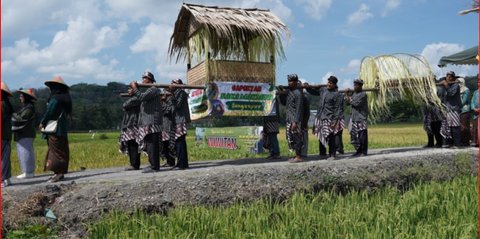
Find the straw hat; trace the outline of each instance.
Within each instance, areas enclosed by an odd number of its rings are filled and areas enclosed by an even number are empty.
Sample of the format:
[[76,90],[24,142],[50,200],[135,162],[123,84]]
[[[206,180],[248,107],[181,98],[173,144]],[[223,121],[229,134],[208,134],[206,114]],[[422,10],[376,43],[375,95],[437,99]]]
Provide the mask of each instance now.
[[1,84],[1,90],[6,93],[7,93],[10,98],[12,96],[12,94],[7,85],[2,81]]
[[50,86],[50,84],[59,84],[67,87],[68,89],[69,87],[60,76],[54,76],[53,79],[45,81],[45,85]]
[[37,100],[37,96],[36,98],[34,90],[33,88],[27,88],[29,89],[25,89],[17,90],[17,92],[25,94],[31,97],[35,100]]

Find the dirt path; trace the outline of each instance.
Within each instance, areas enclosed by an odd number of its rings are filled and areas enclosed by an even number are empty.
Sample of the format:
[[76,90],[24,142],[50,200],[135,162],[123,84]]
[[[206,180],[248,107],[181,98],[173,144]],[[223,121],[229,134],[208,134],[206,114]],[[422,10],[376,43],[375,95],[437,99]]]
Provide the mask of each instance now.
[[[121,168],[97,169],[78,171],[67,174],[66,180],[58,183],[46,183],[47,175],[24,180],[13,180],[14,185],[2,190],[4,227],[13,228],[25,223],[52,223],[62,226],[62,236],[73,238],[85,237],[85,225],[98,220],[103,214],[112,210],[120,210],[128,213],[138,209],[147,212],[164,212],[174,206],[185,204],[199,204],[222,205],[236,202],[256,200],[265,196],[279,201],[287,199],[295,191],[313,192],[333,188],[339,191],[346,191],[354,189],[366,189],[391,185],[406,188],[410,183],[422,180],[445,180],[459,175],[476,173],[478,168],[478,148],[447,149],[397,148],[393,149],[372,150],[370,156],[351,159],[344,155],[335,161],[318,160],[315,156],[308,157],[305,162],[293,164],[286,162],[286,158],[269,162],[263,159],[244,159],[198,162],[191,163],[191,168],[187,170],[171,170],[163,169],[158,173],[144,174],[139,171],[125,171]],[[54,223],[44,217],[45,208],[50,208],[57,217],[59,222]]]

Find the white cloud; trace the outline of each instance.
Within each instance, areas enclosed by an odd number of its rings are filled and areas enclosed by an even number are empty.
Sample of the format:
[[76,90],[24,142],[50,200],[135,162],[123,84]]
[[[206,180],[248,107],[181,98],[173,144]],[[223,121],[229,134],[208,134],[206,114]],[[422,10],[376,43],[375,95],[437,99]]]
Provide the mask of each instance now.
[[96,79],[108,81],[117,81],[126,78],[126,73],[122,71],[118,71],[114,69],[114,68],[117,63],[116,59],[111,61],[106,65],[102,64],[98,59],[92,58],[82,58],[77,60],[65,63],[52,66],[44,66],[38,68],[38,72],[43,73],[50,73],[53,75],[60,75],[72,78],[82,78],[86,76],[84,75],[94,76]]
[[345,74],[354,73],[358,73],[360,68],[361,61],[358,59],[353,59],[348,63],[347,67],[342,68],[341,67],[340,72]]
[[57,64],[72,61],[95,54],[106,48],[115,46],[121,37],[128,29],[126,25],[122,24],[116,29],[106,26],[99,29],[90,21],[82,18],[69,22],[68,27],[65,31],[60,31],[56,33],[52,40],[50,45],[42,49],[39,49],[39,44],[36,42],[27,38],[21,39],[15,42],[13,47],[7,47],[2,49],[4,52],[3,56],[5,59],[12,60],[20,67],[32,67],[53,64]]
[[395,9],[401,4],[401,0],[387,0],[387,2],[383,11],[382,16],[383,17],[387,16],[388,13]]
[[58,0],[38,0],[34,1],[26,0],[16,0],[14,1],[6,1],[2,2],[2,35],[12,37],[24,37],[32,33],[30,32],[37,29],[42,29],[48,25],[66,25],[68,21],[76,19],[81,16],[82,17],[96,22],[103,18],[100,4],[95,0],[70,1]]
[[466,76],[470,76],[475,75],[479,72],[477,66],[461,66],[449,65],[442,68],[438,67],[438,63],[441,57],[450,55],[464,50],[464,46],[458,45],[459,44],[447,43],[440,42],[438,43],[432,43],[425,46],[421,53],[421,55],[425,57],[429,63],[434,73],[438,77],[444,76],[446,72],[451,70],[456,72],[457,75]]
[[348,20],[348,24],[351,25],[356,25],[360,24],[365,21],[371,18],[373,18],[374,15],[370,12],[370,10],[369,6],[363,3],[362,2],[359,9],[350,15],[349,14]]
[[335,73],[333,72],[327,72],[321,79],[321,83],[319,84],[326,84],[328,82],[328,78],[333,75],[335,75]]
[[181,7],[182,3],[178,1],[169,1],[147,0],[138,0],[134,1],[128,0],[104,0],[110,9],[109,15],[118,18],[126,18],[130,19],[134,21],[138,21],[143,18],[146,18],[156,22],[173,22],[175,21]]
[[[134,21],[138,21],[143,18],[149,19],[149,20],[158,24],[161,23],[170,23],[173,27],[173,23],[175,22],[182,5],[182,3],[178,1],[170,1],[144,0],[130,1],[132,0],[105,0],[110,9],[109,15],[119,18],[125,18],[125,17]],[[256,8],[269,9],[278,17],[284,21],[288,21],[291,17],[292,13],[291,9],[284,4],[282,0],[237,0],[233,1],[229,0],[208,0],[204,1],[197,1],[196,4],[200,4],[208,6],[230,7],[249,8]],[[158,9],[162,9],[160,14]]]
[[326,13],[327,13],[331,6],[332,1],[330,0],[297,0],[296,2],[301,5],[303,5],[303,8],[306,13],[312,18],[316,20],[319,20],[323,18]]
[[14,42],[13,46],[2,48],[2,66],[6,73],[13,74],[20,73],[23,69],[40,73],[47,73],[60,74],[73,77],[80,77],[96,79],[101,79],[120,80],[126,77],[123,70],[119,71],[114,69],[118,62],[113,59],[106,58],[107,64],[102,63],[101,61],[95,58],[98,53],[107,48],[115,46],[128,29],[127,24],[121,23],[116,29],[106,25],[98,29],[93,22],[84,18],[79,17],[78,19],[68,22],[68,26],[66,30],[57,32],[49,45],[43,48],[35,41],[28,38],[24,38]]
[[262,1],[262,3],[266,3],[266,7],[268,10],[268,5],[270,5],[269,2],[272,2],[273,6],[274,7],[270,7],[271,12],[274,14],[285,23],[285,22],[289,21],[292,17],[292,10],[285,5],[281,0],[271,0],[267,1]]
[[142,30],[142,34],[139,39],[130,46],[130,50],[134,53],[146,53],[153,58],[156,66],[154,73],[154,75],[159,75],[158,80],[161,77],[167,78],[166,82],[174,78],[185,78],[186,67],[186,63],[182,62],[178,64],[169,61],[167,57],[168,46],[170,38],[170,35],[173,30],[172,26],[164,24],[159,24],[151,23]]
[[113,29],[109,26],[105,26],[99,29],[95,25],[92,21],[81,17],[68,23],[68,27],[66,31],[61,31],[57,32],[52,41],[51,45],[44,50],[50,52],[58,58],[55,60],[68,60],[75,59],[98,53],[100,51],[106,48],[111,47],[116,45],[123,35],[123,34],[129,30],[126,24],[120,24],[117,29]]

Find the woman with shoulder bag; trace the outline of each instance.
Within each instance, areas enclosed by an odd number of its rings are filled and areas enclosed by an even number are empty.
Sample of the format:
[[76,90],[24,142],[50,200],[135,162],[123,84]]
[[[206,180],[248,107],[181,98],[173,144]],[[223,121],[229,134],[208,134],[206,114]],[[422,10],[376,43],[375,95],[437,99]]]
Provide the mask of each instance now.
[[[41,121],[40,126],[42,133],[42,137],[47,139],[48,147],[46,157],[44,171],[50,170],[54,172],[54,174],[47,182],[56,182],[64,179],[64,174],[68,173],[69,157],[70,159],[68,140],[68,116],[70,116],[72,112],[72,102],[68,86],[60,76],[56,76],[51,80],[49,80],[44,83],[50,88],[50,96],[47,102],[47,106],[46,111]],[[55,131],[46,131],[45,128],[50,128],[51,123],[48,122],[56,122],[56,127],[53,127]]]
[[35,108],[34,103],[37,99],[32,88],[29,89],[19,90],[18,89],[20,101],[23,105],[21,109],[16,113],[12,114],[12,123],[21,122],[19,125],[13,125],[12,130],[14,133],[14,141],[16,142],[17,152],[18,158],[20,163],[21,169],[23,173],[17,176],[18,179],[30,178],[34,177],[35,165],[35,157],[33,143],[35,136]]

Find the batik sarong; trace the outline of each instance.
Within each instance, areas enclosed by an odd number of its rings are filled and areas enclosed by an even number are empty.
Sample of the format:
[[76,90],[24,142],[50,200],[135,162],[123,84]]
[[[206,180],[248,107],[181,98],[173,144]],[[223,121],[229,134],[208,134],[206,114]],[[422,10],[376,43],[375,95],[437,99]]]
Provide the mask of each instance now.
[[362,121],[354,121],[354,122],[350,119],[350,125],[349,129],[351,138],[351,143],[357,151],[360,146],[359,132],[364,131],[362,130],[367,130],[368,125],[366,120]]
[[137,127],[133,127],[131,128],[127,128],[123,130],[122,130],[119,141],[120,146],[119,147],[120,152],[124,154],[128,155],[128,149],[127,142],[133,140],[137,141],[137,140],[139,136],[139,130]]
[[289,148],[292,151],[300,152],[303,146],[303,135],[301,125],[302,124],[298,123],[297,124],[296,130],[292,129],[292,125],[291,122],[287,122],[286,125],[286,137]]
[[451,131],[451,127],[460,127],[460,117],[458,113],[458,112],[450,110],[446,112],[446,118],[443,120],[442,121],[440,132],[443,137],[447,139],[452,137]]

